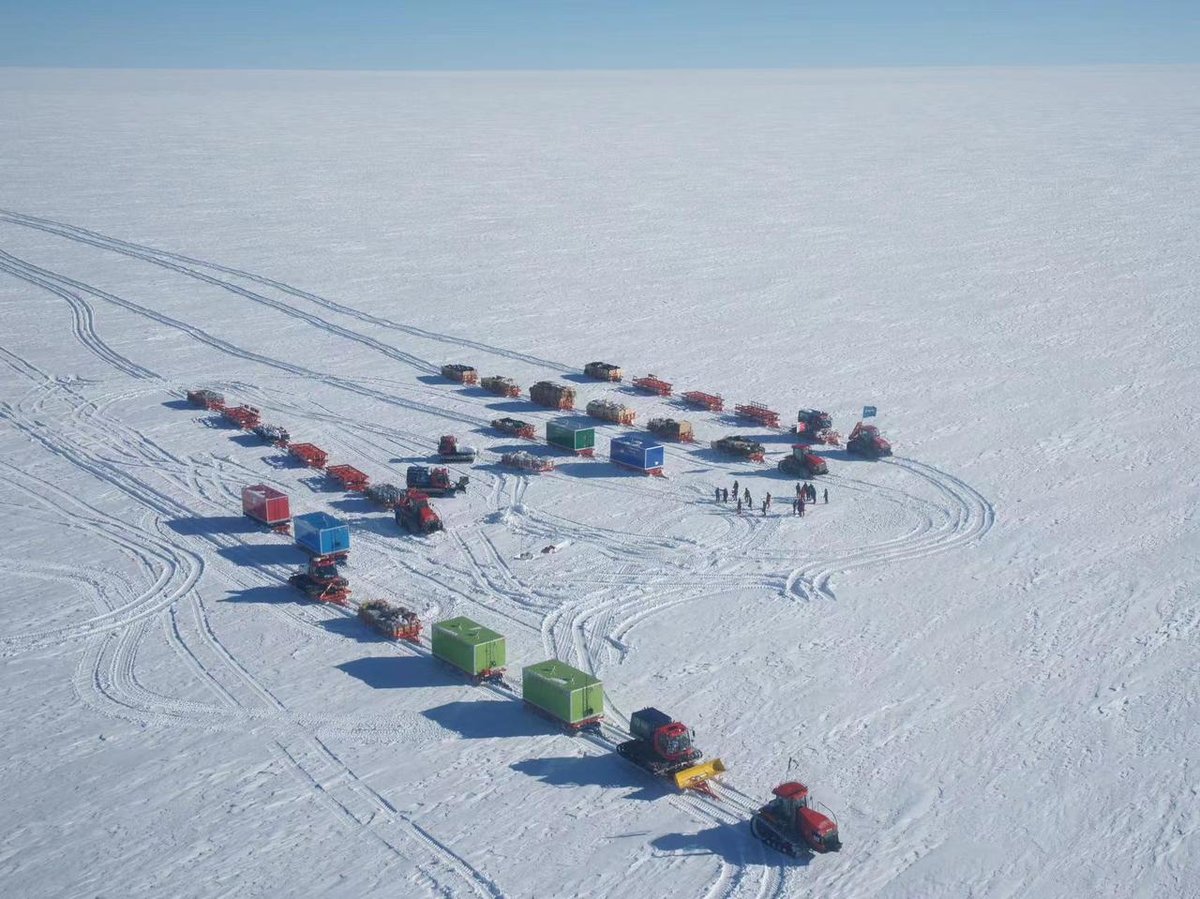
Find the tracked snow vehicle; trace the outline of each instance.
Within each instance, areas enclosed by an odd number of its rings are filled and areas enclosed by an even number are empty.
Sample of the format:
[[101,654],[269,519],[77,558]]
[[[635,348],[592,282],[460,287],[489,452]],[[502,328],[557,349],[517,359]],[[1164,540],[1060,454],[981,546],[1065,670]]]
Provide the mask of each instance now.
[[808,787],[798,782],[787,782],[773,789],[774,799],[759,809],[751,818],[751,832],[771,848],[791,856],[799,856],[810,852],[823,853],[840,851],[841,844],[835,819],[817,810],[809,797]]

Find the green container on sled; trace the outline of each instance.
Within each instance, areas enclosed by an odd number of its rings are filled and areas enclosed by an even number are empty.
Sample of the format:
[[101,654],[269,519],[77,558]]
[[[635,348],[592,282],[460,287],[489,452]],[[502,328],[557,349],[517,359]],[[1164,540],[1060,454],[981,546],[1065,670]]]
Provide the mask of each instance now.
[[546,438],[548,443],[559,448],[576,453],[584,453],[593,451],[595,446],[595,431],[593,426],[586,423],[586,419],[572,418],[561,418],[546,422]]
[[477,676],[489,670],[502,669],[506,663],[506,644],[503,636],[465,617],[461,616],[435,623],[432,630],[432,652],[435,657],[452,665],[473,676]]
[[574,668],[556,659],[552,659],[524,667],[522,675],[522,693],[524,700],[566,724],[571,725],[600,717],[603,713],[604,699],[602,682],[592,675]]

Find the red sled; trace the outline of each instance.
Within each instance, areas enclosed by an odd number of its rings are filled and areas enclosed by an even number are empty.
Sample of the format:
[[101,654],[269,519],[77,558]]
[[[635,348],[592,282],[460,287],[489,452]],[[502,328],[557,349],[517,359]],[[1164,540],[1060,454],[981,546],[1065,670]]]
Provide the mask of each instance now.
[[643,391],[665,397],[672,395],[673,384],[657,378],[651,374],[647,376],[633,379],[633,385]]
[[719,395],[714,395],[698,391],[690,391],[682,394],[682,398],[691,405],[707,409],[712,412],[720,412],[724,410],[724,405],[723,398]]
[[247,405],[243,405],[235,407],[226,407],[221,410],[221,415],[227,420],[245,430],[250,430],[256,427],[261,423],[260,412],[257,408]]
[[741,417],[750,419],[768,427],[779,428],[779,413],[772,411],[760,403],[754,402],[746,404],[735,405],[736,414]]
[[349,491],[360,492],[366,490],[369,485],[369,478],[365,473],[350,465],[342,464],[326,467],[326,473],[341,483],[344,488]]
[[288,448],[289,455],[298,460],[308,467],[320,469],[325,466],[327,459],[327,453],[323,450],[311,443],[291,443]]

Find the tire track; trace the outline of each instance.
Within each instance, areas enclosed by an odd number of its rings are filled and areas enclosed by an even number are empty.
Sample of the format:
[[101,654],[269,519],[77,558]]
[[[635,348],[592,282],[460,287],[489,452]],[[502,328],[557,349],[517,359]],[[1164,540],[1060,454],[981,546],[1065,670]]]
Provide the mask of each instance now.
[[[369,324],[428,340],[455,345],[566,373],[574,373],[576,368],[562,363],[472,340],[430,331],[372,314],[264,276],[192,257],[126,241],[66,223],[27,215],[9,210],[0,210],[0,220],[144,260],[238,292],[243,289],[190,268],[198,266],[248,280]],[[412,356],[410,364],[431,367],[434,372],[441,368]],[[288,307],[297,315],[305,315],[292,307]],[[256,293],[258,299],[267,300]]]

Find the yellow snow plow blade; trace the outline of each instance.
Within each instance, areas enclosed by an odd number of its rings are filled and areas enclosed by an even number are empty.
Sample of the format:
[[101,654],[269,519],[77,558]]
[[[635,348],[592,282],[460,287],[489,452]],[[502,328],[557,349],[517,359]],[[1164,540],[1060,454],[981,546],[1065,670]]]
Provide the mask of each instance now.
[[674,775],[676,786],[680,789],[705,789],[705,781],[727,771],[726,767],[720,759],[715,759],[681,770]]

